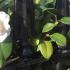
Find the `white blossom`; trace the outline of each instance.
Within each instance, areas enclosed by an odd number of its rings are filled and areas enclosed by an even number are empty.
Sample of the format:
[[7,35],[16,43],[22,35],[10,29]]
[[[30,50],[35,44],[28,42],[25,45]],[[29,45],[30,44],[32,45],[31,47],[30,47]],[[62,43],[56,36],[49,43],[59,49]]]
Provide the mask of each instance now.
[[10,17],[9,15],[2,11],[0,11],[0,43],[4,41],[10,34],[10,30],[11,31],[9,23]]

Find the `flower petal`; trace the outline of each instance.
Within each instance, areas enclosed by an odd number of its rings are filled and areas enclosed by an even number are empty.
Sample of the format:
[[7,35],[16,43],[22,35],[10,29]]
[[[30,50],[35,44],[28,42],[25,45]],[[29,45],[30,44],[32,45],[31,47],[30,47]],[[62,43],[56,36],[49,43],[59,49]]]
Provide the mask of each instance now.
[[9,34],[10,36],[10,33],[11,29],[9,24],[10,16],[4,12],[2,10],[0,13],[0,20],[2,21],[5,28],[5,33],[2,35],[0,35],[0,42],[2,42],[6,39]]
[[0,19],[4,24],[5,28],[8,30],[10,27],[9,23],[8,25],[10,19],[9,15],[2,11],[1,13],[0,11]]
[[7,38],[8,34],[8,33],[3,34],[5,35],[0,36],[0,44],[2,42]]

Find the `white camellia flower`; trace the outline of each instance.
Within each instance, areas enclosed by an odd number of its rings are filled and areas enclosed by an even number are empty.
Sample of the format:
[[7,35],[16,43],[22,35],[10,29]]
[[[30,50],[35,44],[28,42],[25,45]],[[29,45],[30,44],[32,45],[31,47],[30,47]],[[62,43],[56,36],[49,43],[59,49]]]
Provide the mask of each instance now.
[[9,23],[10,17],[9,15],[2,11],[0,11],[0,43],[4,41],[10,34],[10,30],[11,31]]

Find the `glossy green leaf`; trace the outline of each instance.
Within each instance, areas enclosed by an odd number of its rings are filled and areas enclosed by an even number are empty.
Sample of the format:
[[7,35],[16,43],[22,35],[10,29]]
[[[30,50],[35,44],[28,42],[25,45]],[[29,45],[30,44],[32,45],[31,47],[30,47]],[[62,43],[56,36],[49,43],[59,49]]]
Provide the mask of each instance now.
[[0,43],[0,69],[2,67],[5,61],[10,55],[12,51],[12,43],[10,42],[2,42],[4,43]]
[[54,10],[54,8],[44,8],[42,11],[44,12],[48,10]]
[[36,4],[39,4],[40,2],[40,0],[34,0],[35,5]]
[[66,46],[67,40],[66,42],[66,37],[63,35],[59,33],[55,33],[51,35],[50,34],[50,38],[57,43],[58,46]]
[[40,41],[38,38],[37,38],[33,40],[34,45],[39,45]]
[[70,17],[64,17],[59,21],[65,24],[70,25]]
[[53,29],[56,25],[52,23],[49,23],[45,24],[43,28],[42,33],[47,32]]
[[46,0],[47,5],[48,3],[52,3],[54,1],[52,0]]
[[1,51],[0,52],[2,52],[2,56],[5,60],[10,56],[12,49],[12,43],[10,42],[5,42],[0,44],[0,49]]
[[44,58],[48,60],[49,59],[50,59],[53,53],[53,49],[52,44],[50,41],[45,41],[45,42],[38,45],[38,51],[39,49]]
[[49,5],[50,4],[52,3],[53,6],[53,0],[41,0],[40,3],[40,7],[42,10],[43,13],[45,10],[50,10],[52,8],[54,8]]

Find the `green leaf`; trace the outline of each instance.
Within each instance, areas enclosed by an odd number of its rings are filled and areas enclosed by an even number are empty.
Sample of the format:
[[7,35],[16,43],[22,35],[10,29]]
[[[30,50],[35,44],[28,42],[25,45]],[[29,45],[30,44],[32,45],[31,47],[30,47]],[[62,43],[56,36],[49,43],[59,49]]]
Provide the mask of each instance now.
[[0,69],[2,67],[5,62],[5,61],[10,55],[12,51],[12,43],[10,42],[2,42],[4,43],[0,43]]
[[12,49],[12,43],[10,42],[4,42],[0,44],[1,45],[0,48],[1,51],[0,52],[2,52],[2,56],[5,60],[10,56]]
[[34,0],[35,5],[36,4],[39,4],[40,2],[40,0]]
[[47,32],[53,29],[56,25],[52,23],[49,23],[45,24],[43,28],[42,33]]
[[[2,68],[4,61],[3,57],[2,56],[2,52],[0,52],[0,68]],[[1,51],[1,50],[0,49],[0,51]]]
[[38,51],[39,49],[44,58],[48,60],[49,59],[50,59],[53,53],[53,49],[52,44],[50,41],[45,41],[45,42],[38,45]]
[[54,10],[54,8],[44,8],[42,11],[44,12],[48,10]]
[[65,24],[70,25],[70,17],[64,17],[59,21]]
[[37,38],[33,40],[34,45],[37,45],[35,46],[39,45],[40,41],[41,40]]
[[47,5],[48,3],[52,3],[54,1],[52,0],[46,0]]
[[55,33],[51,35],[50,34],[50,38],[57,43],[58,46],[66,46],[67,40],[66,42],[66,37],[63,35],[59,33]]
[[2,68],[3,64],[3,59],[0,59],[0,68]]

